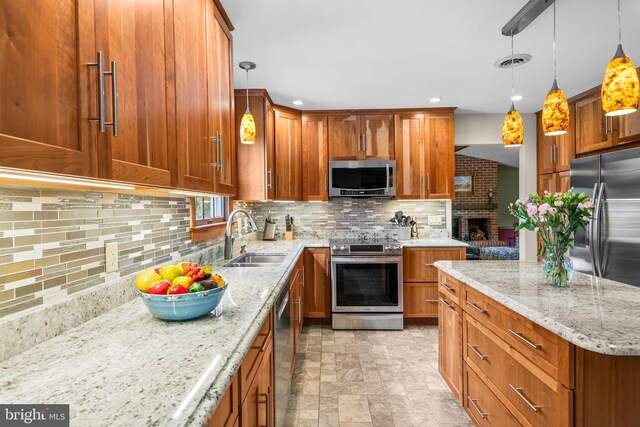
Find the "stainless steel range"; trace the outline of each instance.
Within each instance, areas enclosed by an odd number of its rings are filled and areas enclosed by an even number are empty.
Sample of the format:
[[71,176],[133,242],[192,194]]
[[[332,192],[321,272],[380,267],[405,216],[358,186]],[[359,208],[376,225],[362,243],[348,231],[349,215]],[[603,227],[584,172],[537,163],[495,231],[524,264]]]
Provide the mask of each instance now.
[[331,256],[332,308],[332,329],[403,329],[402,244],[395,239],[345,239],[343,240],[330,240]]

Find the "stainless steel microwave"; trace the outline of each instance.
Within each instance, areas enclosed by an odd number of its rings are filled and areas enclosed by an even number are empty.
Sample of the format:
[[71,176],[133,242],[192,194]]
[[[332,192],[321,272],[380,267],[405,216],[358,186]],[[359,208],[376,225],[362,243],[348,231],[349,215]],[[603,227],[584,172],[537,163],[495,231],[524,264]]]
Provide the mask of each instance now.
[[372,197],[387,198],[395,196],[396,192],[395,178],[396,170],[396,164],[395,160],[361,160],[357,161],[329,161],[329,197],[333,198],[338,197]]

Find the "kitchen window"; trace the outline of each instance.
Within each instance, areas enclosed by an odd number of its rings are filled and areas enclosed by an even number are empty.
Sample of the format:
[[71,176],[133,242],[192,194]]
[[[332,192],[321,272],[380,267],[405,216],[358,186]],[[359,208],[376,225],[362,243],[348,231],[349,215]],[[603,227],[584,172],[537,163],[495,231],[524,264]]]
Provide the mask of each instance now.
[[223,235],[229,211],[229,198],[225,196],[209,196],[207,197],[194,197],[190,199],[191,223],[191,240],[195,242],[209,238]]

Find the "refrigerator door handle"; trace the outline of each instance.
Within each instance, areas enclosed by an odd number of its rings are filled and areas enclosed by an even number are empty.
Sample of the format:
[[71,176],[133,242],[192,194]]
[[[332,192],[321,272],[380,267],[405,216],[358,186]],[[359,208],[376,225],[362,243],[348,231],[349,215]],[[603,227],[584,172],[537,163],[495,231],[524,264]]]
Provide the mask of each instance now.
[[600,244],[601,244],[600,237],[600,228],[599,218],[600,220],[602,202],[604,189],[605,185],[601,182],[599,187],[598,196],[596,200],[594,217],[595,223],[593,226],[595,230],[593,243],[595,246],[595,253],[596,257],[594,260],[594,264],[596,267],[597,275],[602,278],[604,273],[602,270],[602,261],[601,256],[602,256]]
[[[590,222],[587,228],[587,243],[589,248],[589,252],[591,259],[591,267],[593,276],[598,276],[598,273],[596,265],[596,260],[594,244],[595,244],[594,233],[594,227],[596,220],[596,211],[595,206],[594,209],[594,213]],[[594,205],[597,206],[597,202],[598,188],[599,184],[595,182],[594,186],[593,193],[595,199],[594,201]]]

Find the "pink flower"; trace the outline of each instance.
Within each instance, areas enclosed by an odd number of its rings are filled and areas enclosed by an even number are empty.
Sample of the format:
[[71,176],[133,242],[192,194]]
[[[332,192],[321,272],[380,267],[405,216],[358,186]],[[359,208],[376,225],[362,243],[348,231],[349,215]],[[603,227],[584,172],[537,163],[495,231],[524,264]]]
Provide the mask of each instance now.
[[539,230],[539,227],[535,227],[534,230],[536,232],[540,231]]
[[527,205],[527,211],[529,215],[535,215],[538,211],[538,207],[537,209],[536,205],[530,203],[530,204]]
[[584,216],[581,218],[585,221],[589,221],[589,217],[585,216]]
[[539,206],[539,213],[543,215],[546,213],[549,208],[550,207],[548,203],[544,203]]
[[587,201],[583,203],[584,207],[588,209],[589,208],[593,207],[593,205],[591,201],[587,200]]
[[520,199],[517,199],[515,203],[516,206],[520,206],[522,203]]
[[556,207],[560,207],[563,206],[563,202],[560,200],[556,200],[554,203],[554,204]]
[[579,209],[584,209],[585,207],[586,206],[582,203],[578,203],[578,205],[577,205]]
[[557,209],[552,207],[551,207],[548,209],[548,213],[552,215],[556,214],[557,213]]

